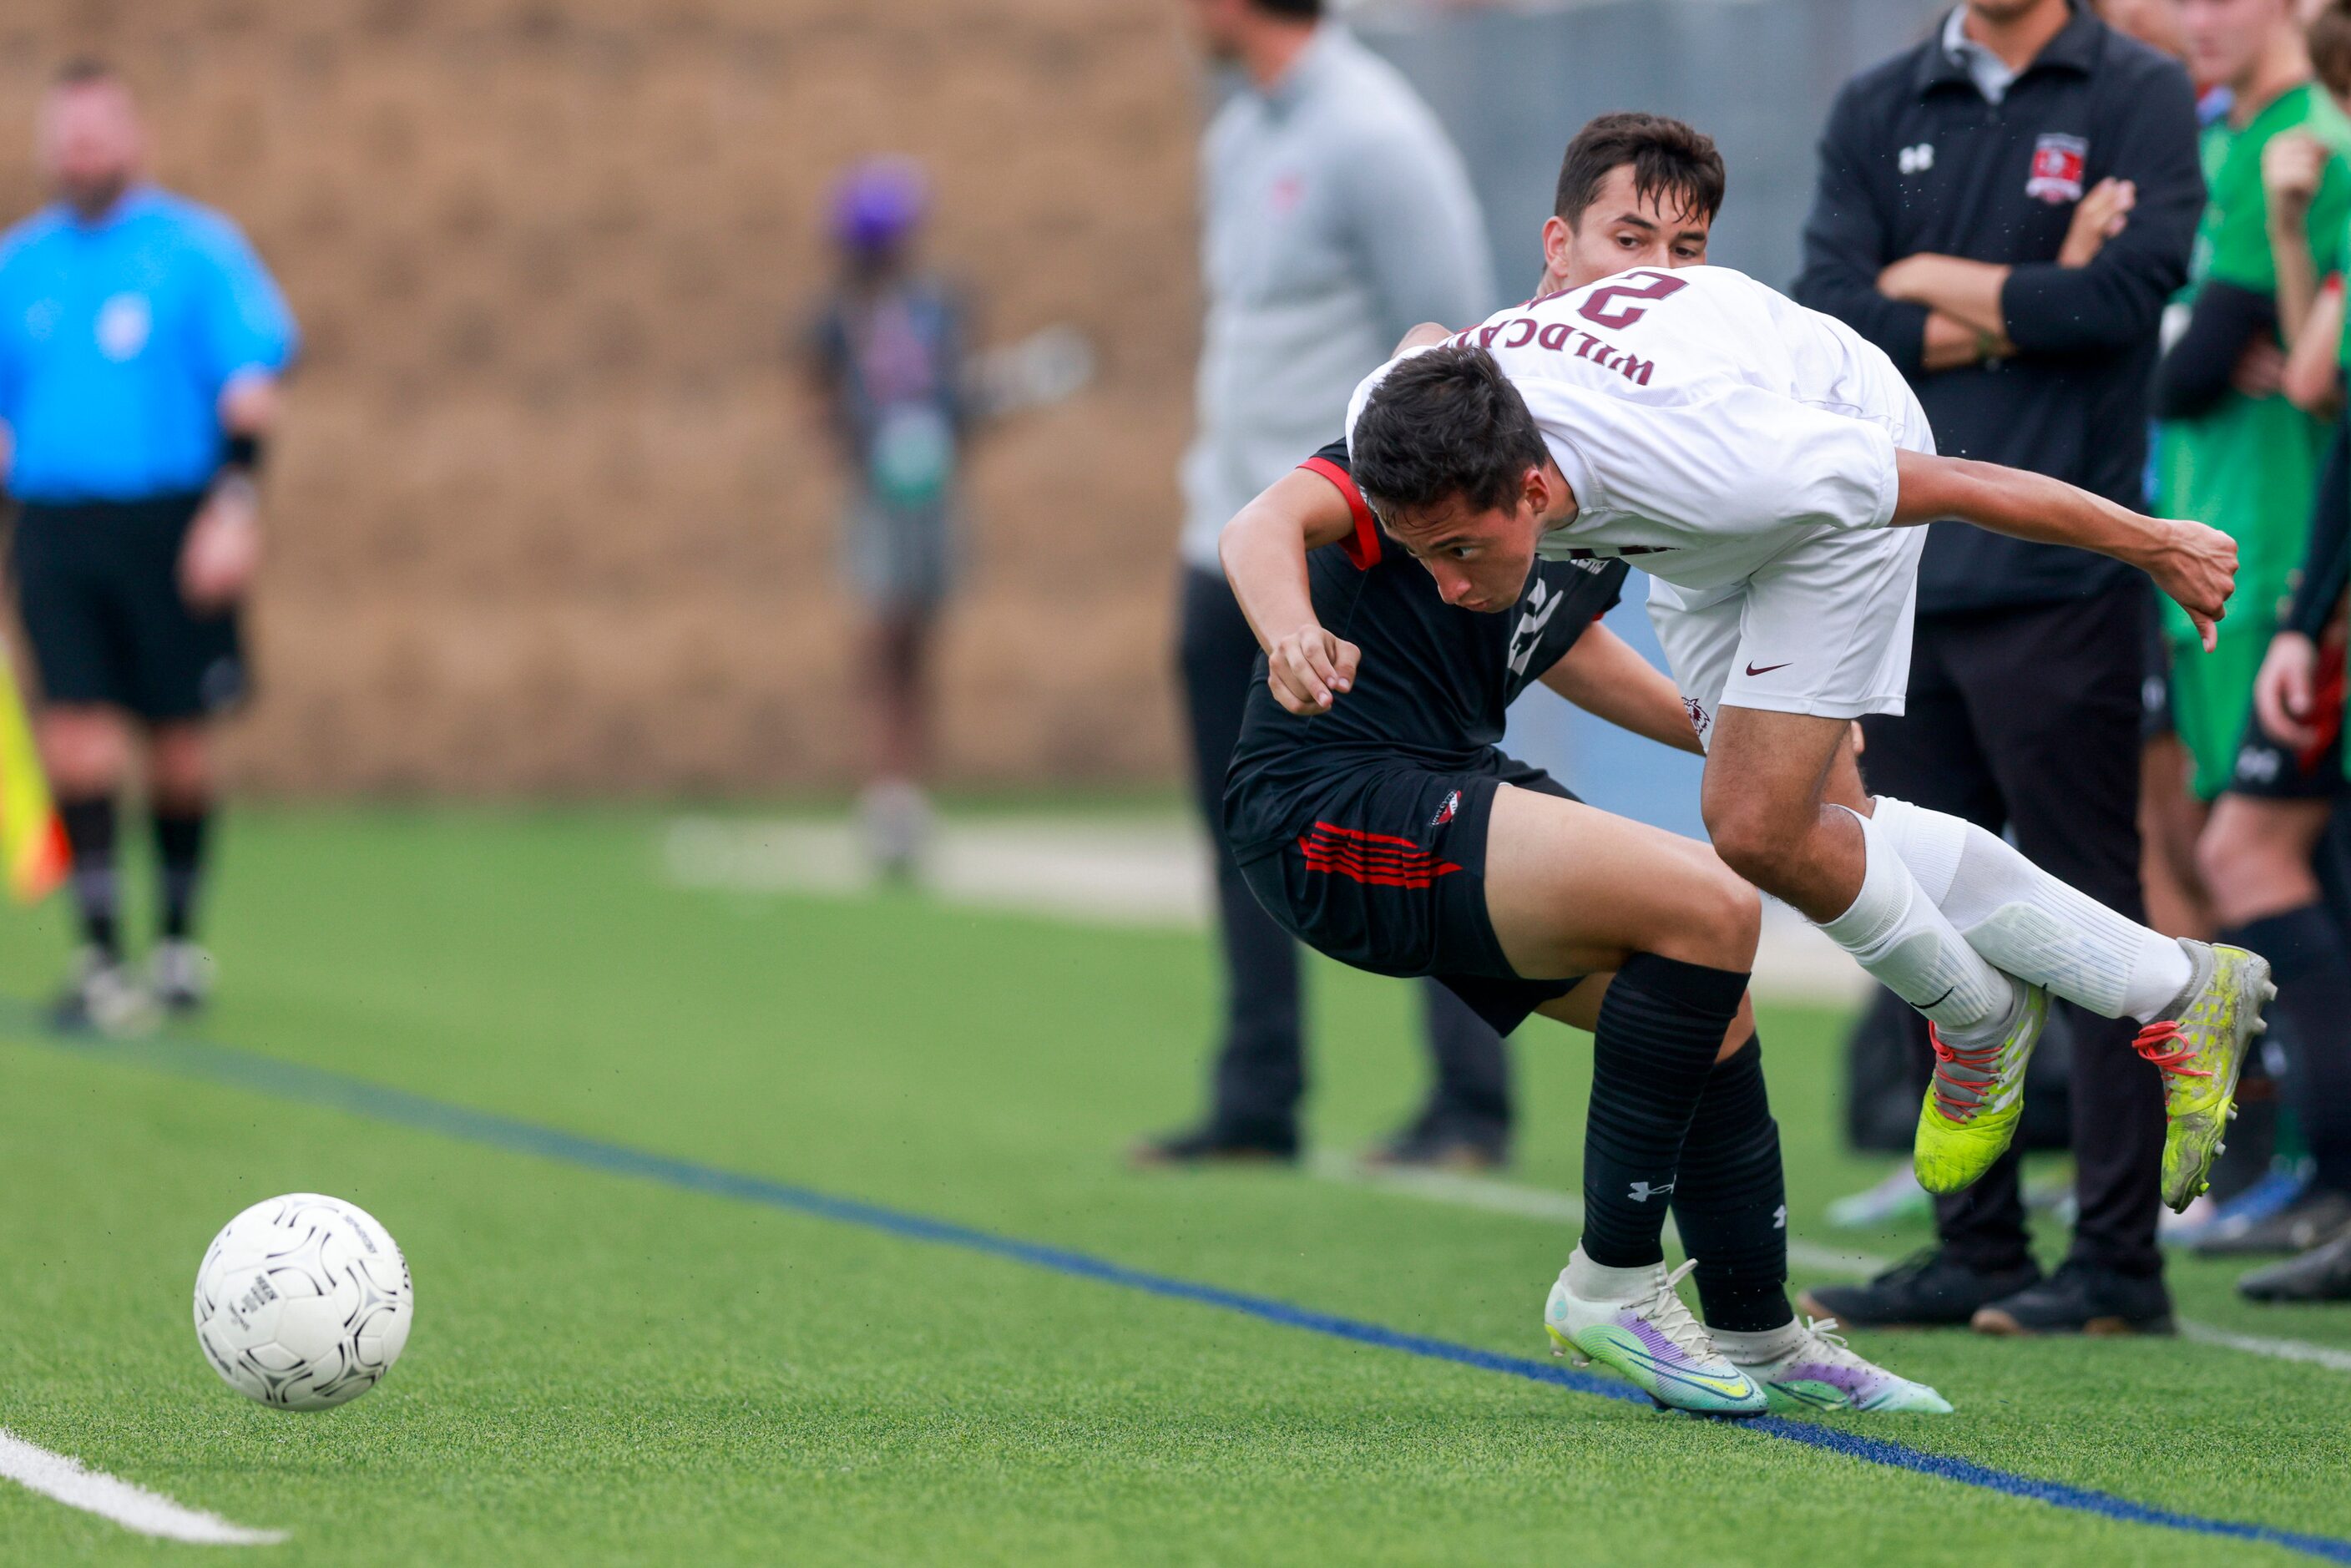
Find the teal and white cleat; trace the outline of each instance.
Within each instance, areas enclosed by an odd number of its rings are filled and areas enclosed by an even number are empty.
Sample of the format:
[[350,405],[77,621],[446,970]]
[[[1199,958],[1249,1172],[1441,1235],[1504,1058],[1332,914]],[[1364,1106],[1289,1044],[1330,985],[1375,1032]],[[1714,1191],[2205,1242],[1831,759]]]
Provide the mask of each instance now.
[[[1909,1414],[1950,1414],[1954,1407],[1932,1387],[1907,1380],[1871,1363],[1852,1351],[1835,1333],[1836,1320],[1805,1318],[1773,1335],[1737,1336],[1746,1341],[1777,1340],[1762,1360],[1734,1359],[1733,1364],[1764,1389],[1771,1411],[1782,1414],[1813,1414],[1835,1411]],[[1726,1347],[1726,1356],[1741,1359],[1748,1352],[1734,1343]]]
[[[1557,1354],[1569,1356],[1580,1366],[1595,1361],[1623,1375],[1664,1407],[1717,1416],[1761,1415],[1768,1406],[1763,1391],[1744,1373],[1726,1360],[1676,1292],[1677,1284],[1696,1266],[1691,1261],[1668,1274],[1662,1262],[1646,1270],[1612,1270],[1637,1277],[1635,1292],[1625,1299],[1592,1299],[1575,1293],[1569,1282],[1578,1262],[1571,1262],[1552,1288],[1543,1317]],[[1579,1249],[1575,1258],[1592,1270]]]

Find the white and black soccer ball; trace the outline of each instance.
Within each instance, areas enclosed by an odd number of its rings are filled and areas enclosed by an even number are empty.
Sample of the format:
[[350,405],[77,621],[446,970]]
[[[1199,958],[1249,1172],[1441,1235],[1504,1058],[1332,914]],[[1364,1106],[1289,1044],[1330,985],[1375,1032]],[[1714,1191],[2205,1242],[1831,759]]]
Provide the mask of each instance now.
[[194,1325],[200,1346],[215,1371],[232,1387],[264,1406],[313,1411],[340,1406],[368,1391],[391,1369],[405,1344],[413,1317],[414,1292],[405,1259],[391,1237],[374,1218],[352,1204],[313,1193],[270,1197],[237,1215],[214,1239],[200,1266],[193,1291]]

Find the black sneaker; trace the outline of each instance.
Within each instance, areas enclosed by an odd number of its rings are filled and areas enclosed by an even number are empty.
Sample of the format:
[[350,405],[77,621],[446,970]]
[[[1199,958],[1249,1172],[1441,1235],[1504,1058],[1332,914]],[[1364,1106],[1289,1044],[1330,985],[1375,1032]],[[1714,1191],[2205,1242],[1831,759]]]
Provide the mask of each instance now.
[[1981,1307],[2036,1285],[2043,1278],[2036,1263],[1997,1271],[1980,1271],[1951,1260],[1938,1247],[1921,1250],[1862,1285],[1813,1287],[1800,1293],[1799,1305],[1814,1317],[1834,1318],[1847,1328],[1965,1327]]
[[2268,1302],[2314,1302],[2351,1301],[2351,1231],[2295,1258],[2250,1272],[2238,1281],[2238,1291],[2248,1299]]
[[2160,1276],[2132,1276],[2076,1260],[2069,1260],[2043,1282],[1984,1306],[1973,1315],[1972,1325],[1979,1333],[2015,1336],[2064,1333],[2097,1335],[2169,1334],[2175,1333],[2168,1293]]
[[1435,1169],[1471,1173],[1496,1171],[1508,1164],[1508,1132],[1487,1122],[1434,1111],[1426,1111],[1413,1122],[1365,1152],[1363,1163],[1374,1168]]
[[1295,1165],[1300,1155],[1295,1131],[1248,1130],[1230,1127],[1212,1120],[1195,1127],[1145,1140],[1130,1150],[1130,1163],[1138,1167],[1157,1168],[1223,1164],[1273,1163]]
[[2190,1249],[2196,1256],[2209,1258],[2241,1257],[2268,1253],[2301,1253],[2351,1231],[2351,1195],[2327,1188],[2313,1187],[2287,1207],[2265,1217],[2251,1218],[2242,1225],[2223,1224],[2196,1241]]

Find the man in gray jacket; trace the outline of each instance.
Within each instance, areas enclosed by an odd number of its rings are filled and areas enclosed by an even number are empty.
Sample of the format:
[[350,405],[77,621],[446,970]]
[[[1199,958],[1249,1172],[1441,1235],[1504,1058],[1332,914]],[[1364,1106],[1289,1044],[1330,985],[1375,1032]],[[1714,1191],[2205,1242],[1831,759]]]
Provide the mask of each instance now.
[[[1322,15],[1322,0],[1185,0],[1206,52],[1242,79],[1207,130],[1203,152],[1205,339],[1197,382],[1197,435],[1182,465],[1186,502],[1179,648],[1196,785],[1212,835],[1258,649],[1217,565],[1217,534],[1247,502],[1327,441],[1342,421],[1351,391],[1416,323],[1478,320],[1496,303],[1483,223],[1458,153],[1399,73]],[[1197,1126],[1144,1144],[1136,1156],[1148,1164],[1297,1155],[1297,1107],[1304,1088],[1296,946],[1257,904],[1218,837],[1217,900],[1228,982],[1228,1019],[1207,1117]],[[1502,1042],[1452,995],[1430,983],[1424,990],[1437,1083],[1428,1107],[1380,1152],[1408,1163],[1492,1165],[1506,1154],[1510,1110]]]

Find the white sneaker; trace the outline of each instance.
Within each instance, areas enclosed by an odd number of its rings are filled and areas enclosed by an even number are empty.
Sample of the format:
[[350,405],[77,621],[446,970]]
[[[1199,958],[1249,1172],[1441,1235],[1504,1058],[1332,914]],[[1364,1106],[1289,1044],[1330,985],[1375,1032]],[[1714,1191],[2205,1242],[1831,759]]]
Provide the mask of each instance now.
[[1591,1263],[1579,1248],[1552,1290],[1543,1317],[1557,1354],[1568,1355],[1580,1366],[1596,1361],[1622,1374],[1663,1406],[1714,1415],[1754,1415],[1767,1409],[1767,1397],[1760,1386],[1719,1354],[1709,1335],[1679,1298],[1675,1287],[1696,1266],[1693,1260],[1668,1273],[1662,1263],[1642,1270],[1611,1270]]
[[167,1013],[183,1016],[200,1010],[210,998],[216,977],[216,964],[209,951],[188,940],[167,940],[159,944],[150,958],[149,979],[154,998]]
[[[1899,1377],[1852,1352],[1835,1331],[1835,1319],[1805,1319],[1770,1334],[1724,1336],[1724,1354],[1765,1390],[1771,1411],[1798,1414],[1845,1410],[1878,1413],[1952,1413],[1953,1406],[1932,1387]],[[1763,1353],[1759,1358],[1750,1359],[1750,1343]]]
[[51,1026],[70,1033],[96,1032],[110,1036],[136,1035],[152,1030],[157,1020],[153,1001],[122,962],[109,956],[95,947],[85,947],[77,954],[68,985],[50,1010]]

